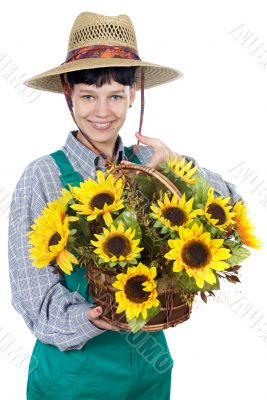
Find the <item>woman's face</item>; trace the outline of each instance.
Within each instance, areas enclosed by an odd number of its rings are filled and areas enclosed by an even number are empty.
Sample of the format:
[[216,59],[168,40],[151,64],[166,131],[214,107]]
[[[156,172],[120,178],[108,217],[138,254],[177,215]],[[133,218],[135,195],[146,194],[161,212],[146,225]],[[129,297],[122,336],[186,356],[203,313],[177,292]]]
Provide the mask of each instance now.
[[105,84],[98,88],[94,85],[90,85],[82,83],[78,84],[74,84],[72,91],[73,110],[76,122],[80,129],[89,136],[92,141],[97,147],[97,143],[102,143],[102,145],[114,145],[119,131],[125,121],[129,105],[133,103],[136,93],[136,83],[132,87],[126,86],[112,80],[110,84]]

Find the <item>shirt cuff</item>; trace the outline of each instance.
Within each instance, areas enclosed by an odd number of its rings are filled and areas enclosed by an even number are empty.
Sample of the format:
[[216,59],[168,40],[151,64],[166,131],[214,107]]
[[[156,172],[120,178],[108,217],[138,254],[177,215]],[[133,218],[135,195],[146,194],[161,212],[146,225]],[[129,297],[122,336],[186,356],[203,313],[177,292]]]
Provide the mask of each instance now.
[[100,334],[105,332],[106,330],[98,328],[98,327],[91,322],[88,318],[87,314],[90,307],[90,303],[84,303],[77,306],[77,310],[72,316],[72,321],[78,332],[82,337],[83,335],[85,339],[90,339]]

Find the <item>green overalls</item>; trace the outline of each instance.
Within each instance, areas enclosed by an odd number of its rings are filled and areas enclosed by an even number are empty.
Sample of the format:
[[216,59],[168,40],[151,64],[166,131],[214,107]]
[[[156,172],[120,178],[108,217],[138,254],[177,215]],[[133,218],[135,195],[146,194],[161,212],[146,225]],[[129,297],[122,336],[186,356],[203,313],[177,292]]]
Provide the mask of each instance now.
[[[140,331],[134,334],[130,332],[107,330],[99,335],[87,341],[83,348],[79,350],[60,351],[56,346],[43,343],[37,339],[34,347],[29,366],[27,388],[27,400],[34,400],[164,400],[170,400],[171,378],[173,362],[163,331],[153,332]],[[51,154],[58,166],[61,173],[60,178],[63,184],[67,187],[67,183],[78,186],[83,179],[79,173],[75,171],[62,150]],[[86,276],[83,269],[75,266],[71,275],[64,275],[66,287],[71,291],[77,291],[91,303],[95,303],[88,293]],[[131,153],[131,149],[124,147],[125,153],[128,158]],[[140,164],[139,160],[135,155],[134,162]]]

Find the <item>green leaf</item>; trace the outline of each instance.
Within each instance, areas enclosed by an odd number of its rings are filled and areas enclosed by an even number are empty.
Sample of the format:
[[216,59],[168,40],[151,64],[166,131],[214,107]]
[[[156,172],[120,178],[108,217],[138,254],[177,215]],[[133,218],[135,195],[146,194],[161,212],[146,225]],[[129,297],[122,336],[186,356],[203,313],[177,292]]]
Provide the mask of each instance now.
[[232,249],[236,249],[234,248],[239,247],[234,241],[227,239],[229,240],[225,240],[224,242],[224,246],[232,250]]
[[170,239],[177,239],[178,238],[178,234],[177,231],[172,231],[170,234]]
[[139,317],[140,318],[134,318],[129,321],[128,322],[129,325],[132,333],[136,333],[137,332],[141,329],[142,329],[146,322],[146,321]]
[[214,276],[215,274],[216,281],[213,285],[208,283],[209,282],[204,282],[204,285],[202,289],[201,287],[201,291],[208,291],[219,290],[220,288],[220,283],[215,271],[214,272]]
[[[248,258],[251,253],[247,248],[236,245],[237,246],[233,247],[230,248],[232,255],[229,259],[225,260],[230,266],[233,266],[238,264],[245,260],[247,258]],[[230,241],[226,241],[228,246]]]
[[162,223],[158,220],[157,219],[153,226],[156,228],[158,227],[162,227]]
[[165,226],[163,226],[161,230],[161,233],[165,233],[169,232],[169,229]]
[[115,267],[117,264],[117,262],[109,262],[109,266],[111,267]]
[[214,238],[218,238],[218,231],[215,227],[211,226],[210,229],[211,236]]
[[153,307],[147,310],[147,315],[146,322],[147,322],[160,312],[161,308],[161,304],[160,303],[157,307]]
[[138,262],[136,258],[127,262],[131,263],[129,264],[135,264],[135,266]]
[[187,224],[187,228],[189,229],[193,228],[191,227],[196,223],[199,227],[202,223],[201,220],[197,217],[195,217],[192,221]]
[[210,187],[210,186],[206,180],[198,173],[196,175],[197,180],[195,184],[193,186],[192,184],[193,192],[192,194],[195,200],[194,203],[195,204],[199,205],[199,204],[203,205],[206,203],[208,195],[208,190]]
[[78,221],[77,222],[77,223],[79,226],[84,235],[85,236],[89,238],[91,233],[90,230],[90,225],[88,221],[82,217],[80,217]]
[[147,310],[147,318],[145,319],[144,320],[140,313],[139,318],[134,318],[131,320],[127,320],[132,332],[135,333],[141,329],[142,329],[145,324],[153,317],[159,313],[161,308],[161,305],[157,306],[159,307],[153,307]]
[[119,261],[118,263],[121,267],[125,267],[128,263],[127,261]]
[[126,208],[113,222],[116,227],[118,227],[119,222],[122,222],[126,229],[130,227],[136,231],[135,235],[135,239],[140,239],[140,241],[142,237],[142,233],[140,225],[137,219],[136,213],[132,210],[130,208]]
[[191,292],[201,291],[216,290],[220,289],[220,285],[218,277],[217,277],[215,271],[214,274],[216,278],[216,282],[212,285],[207,282],[204,282],[203,288],[199,288],[197,285],[194,277],[189,277],[185,271],[181,271],[180,276],[179,283],[179,287],[183,289],[188,290]]

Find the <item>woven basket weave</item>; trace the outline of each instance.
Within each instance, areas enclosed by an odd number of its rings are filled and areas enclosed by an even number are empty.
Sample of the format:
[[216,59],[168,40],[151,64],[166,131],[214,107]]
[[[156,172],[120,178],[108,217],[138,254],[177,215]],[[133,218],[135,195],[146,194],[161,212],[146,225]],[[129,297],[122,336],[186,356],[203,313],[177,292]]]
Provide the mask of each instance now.
[[[123,330],[129,331],[130,329],[126,319],[125,312],[118,314],[116,313],[117,305],[115,298],[116,289],[112,286],[116,272],[112,270],[104,271],[93,265],[87,265],[87,277],[90,283],[88,286],[89,294],[94,300],[96,304],[102,307],[103,311],[101,318],[113,326]],[[181,298],[177,289],[172,288],[167,290],[158,291],[158,298],[161,304],[161,309],[159,313],[148,321],[142,330],[147,331],[156,331],[165,329],[172,327],[189,319],[191,312],[191,307]],[[164,184],[167,189],[180,198],[181,194],[174,184],[165,176],[153,168],[137,164],[119,165],[124,170],[140,171],[154,177]],[[193,301],[194,295],[192,292],[190,303]]]

